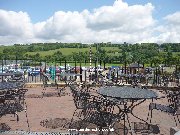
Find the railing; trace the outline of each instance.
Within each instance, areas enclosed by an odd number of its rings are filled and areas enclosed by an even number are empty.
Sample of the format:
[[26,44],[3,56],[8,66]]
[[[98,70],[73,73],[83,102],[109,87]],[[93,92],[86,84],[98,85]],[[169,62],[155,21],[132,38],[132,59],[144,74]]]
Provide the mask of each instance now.
[[[175,86],[179,85],[179,78],[175,78],[175,75],[173,79],[170,79],[173,77],[168,76],[164,78],[161,74],[157,74],[157,71],[152,73],[150,77],[138,77],[132,78],[133,74],[130,74],[130,69],[127,68],[126,73],[125,75],[125,70],[123,67],[116,69],[112,69],[108,68],[108,74],[106,74],[102,75],[102,74],[98,72],[97,67],[94,68],[95,71],[91,72],[86,70],[82,70],[81,63],[77,64],[78,63],[74,62],[77,67],[74,68],[70,70],[68,68],[68,64],[66,64],[70,62],[64,61],[57,61],[53,63],[49,63],[41,61],[25,60],[0,60],[0,73],[7,72],[13,72],[14,69],[7,69],[7,65],[11,65],[14,64],[15,66],[15,71],[19,69],[18,66],[21,66],[21,68],[30,66],[35,65],[32,67],[36,68],[40,68],[40,72],[36,73],[36,72],[32,74],[28,73],[28,69],[24,70],[24,74],[25,82],[28,83],[42,83],[42,74],[43,72],[47,74],[49,76],[51,84],[52,83],[62,83],[64,79],[64,78],[57,74],[62,71],[55,71],[50,73],[49,74],[47,70],[50,64],[55,69],[58,67],[57,64],[64,65],[65,69],[64,68],[65,72],[69,73],[71,72],[80,74],[82,75],[77,77],[74,79],[78,82],[100,82],[100,80],[104,80],[107,79],[108,81],[112,81],[118,83],[119,81],[127,84],[136,83],[134,82],[146,83],[146,85],[151,84],[149,85],[164,86]],[[5,79],[7,77],[4,77],[0,76],[0,81]],[[85,65],[89,65],[87,62]],[[71,60],[71,64],[73,63]],[[80,70],[79,68],[80,65]]]

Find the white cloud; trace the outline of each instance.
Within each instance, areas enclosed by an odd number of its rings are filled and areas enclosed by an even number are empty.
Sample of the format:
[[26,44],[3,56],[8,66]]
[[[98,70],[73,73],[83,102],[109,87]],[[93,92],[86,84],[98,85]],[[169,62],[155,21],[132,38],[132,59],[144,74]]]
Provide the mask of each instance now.
[[169,42],[176,43],[174,42],[179,43],[180,41],[180,12],[175,12],[175,13],[167,15],[167,16],[163,18],[165,22],[165,24],[157,27],[155,30],[159,32],[159,35],[156,37],[154,37],[154,41],[157,42]]
[[93,29],[98,30],[112,29],[116,29],[120,32],[125,32],[131,30],[129,31],[133,32],[137,30],[141,30],[148,27],[153,26],[154,22],[152,15],[153,8],[152,4],[149,3],[144,6],[140,5],[128,6],[128,4],[123,2],[119,0],[120,1],[115,1],[114,5],[112,6],[105,6],[98,9],[95,9],[93,13],[89,13],[87,19],[88,17],[87,24],[88,26]]
[[178,12],[176,12],[172,14],[168,15],[165,17],[163,18],[166,20],[170,23],[176,25],[178,25],[179,27],[180,23],[180,11]]
[[6,43],[9,44],[20,42],[23,42],[20,40],[28,40],[33,38],[33,26],[27,13],[23,12],[18,12],[10,11],[0,10],[0,44]]
[[164,18],[165,24],[157,27],[157,20],[154,19],[152,15],[155,7],[150,3],[143,5],[136,5],[130,6],[125,2],[121,0],[116,0],[112,6],[103,6],[93,10],[92,12],[87,10],[81,12],[73,11],[75,12],[68,11],[70,12],[59,11],[55,12],[53,16],[46,20],[33,24],[32,23],[27,13],[23,12],[19,12],[0,10],[0,44],[28,43],[33,42],[132,42],[130,43],[139,42],[180,42],[180,12],[169,15]]
[[80,12],[63,12],[61,11],[57,12],[50,18],[46,22],[35,24],[35,26],[37,31],[35,32],[37,37],[44,39],[49,39],[47,40],[55,39],[60,41],[69,42],[109,42],[107,41],[116,42],[134,42],[138,41],[147,36],[151,36],[151,33],[148,34],[141,31],[147,31],[155,24],[155,20],[152,17],[152,12],[154,8],[150,3],[144,5],[140,5],[128,6],[128,4],[119,0],[114,2],[113,6],[105,6],[95,9],[91,12],[87,10]]

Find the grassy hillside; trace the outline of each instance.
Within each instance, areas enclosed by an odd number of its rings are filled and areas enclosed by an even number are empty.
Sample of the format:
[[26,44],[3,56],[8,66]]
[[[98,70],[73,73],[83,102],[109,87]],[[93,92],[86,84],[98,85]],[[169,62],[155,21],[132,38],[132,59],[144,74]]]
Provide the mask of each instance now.
[[[74,48],[62,48],[58,49],[47,51],[32,52],[27,52],[27,54],[33,55],[37,53],[41,54],[39,55],[43,57],[47,55],[51,55],[56,52],[58,51],[62,52],[63,55],[69,55],[73,53],[74,52],[84,52],[88,51],[89,53],[90,49],[91,48],[78,48],[80,49]],[[101,47],[107,51],[110,51],[115,52],[119,50],[118,47]],[[96,48],[94,47],[92,47],[92,52],[95,52],[96,50]],[[114,53],[110,54],[113,55],[113,54]]]

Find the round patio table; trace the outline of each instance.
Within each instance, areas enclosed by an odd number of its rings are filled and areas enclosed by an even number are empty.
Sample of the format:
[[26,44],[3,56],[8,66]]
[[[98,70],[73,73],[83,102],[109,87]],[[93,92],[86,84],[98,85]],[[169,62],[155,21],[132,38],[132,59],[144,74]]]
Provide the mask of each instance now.
[[[158,97],[158,95],[157,93],[153,91],[148,89],[135,88],[128,86],[130,87],[119,87],[114,86],[110,87],[101,87],[98,91],[99,94],[105,97],[112,98],[117,100],[121,103],[117,103],[119,104],[121,109],[120,112],[121,112],[120,116],[123,117],[124,123],[124,132],[125,134],[125,129],[126,115],[127,117],[127,121],[129,124],[130,130],[132,130],[131,127],[128,117],[129,117],[128,115],[130,114],[141,121],[146,122],[144,123],[149,124],[144,120],[142,119],[137,116],[138,114],[135,115],[133,112],[133,110],[134,108],[142,103],[148,99],[153,99]],[[122,107],[123,105],[123,109]]]
[[13,76],[15,74],[11,73],[0,73],[0,76]]
[[130,99],[134,100],[143,99],[148,99],[157,98],[157,93],[153,91],[148,89],[135,88],[128,86],[130,87],[116,87],[112,86],[114,87],[101,87],[98,91],[98,93],[106,97],[112,97],[118,99]]
[[0,85],[0,90],[5,90],[14,89],[18,88],[17,84],[12,82],[1,82]]

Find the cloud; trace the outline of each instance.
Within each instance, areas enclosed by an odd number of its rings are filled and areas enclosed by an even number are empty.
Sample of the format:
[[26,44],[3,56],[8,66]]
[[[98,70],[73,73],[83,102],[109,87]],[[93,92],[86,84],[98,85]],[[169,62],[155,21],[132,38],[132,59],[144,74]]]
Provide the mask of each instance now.
[[63,12],[65,11],[59,11],[55,12],[53,16],[46,20],[33,24],[29,16],[26,12],[19,12],[0,10],[0,29],[0,44],[28,43],[35,42],[83,42],[87,43],[100,42],[108,42],[119,43],[126,42],[130,43],[143,42],[180,42],[180,12],[168,15],[164,19],[165,24],[161,25],[157,25],[158,21],[153,18],[153,12],[155,8],[150,2],[144,5],[134,5],[130,6],[125,2],[121,0],[116,0],[112,6],[104,6],[97,8],[92,11],[85,10],[81,12],[73,11]]
[[35,28],[39,29],[36,32],[36,36],[43,38],[52,39],[60,39],[65,36],[74,34],[74,33],[78,34],[80,33],[82,28],[85,28],[85,22],[82,16],[82,15],[77,12],[68,12],[58,11],[50,18],[45,22],[35,24]]
[[166,20],[168,21],[166,22],[176,25],[178,25],[179,27],[180,23],[180,11],[178,12],[176,12],[172,14],[168,15],[165,17],[163,18]]
[[157,27],[156,30],[158,33],[159,31],[159,35],[155,38],[154,36],[154,41],[157,42],[162,42],[160,43],[164,42],[179,43],[180,41],[180,12],[176,12],[172,14],[170,14],[168,15],[163,18],[165,23],[166,24]]
[[46,39],[51,40],[58,40],[66,42],[110,42],[108,41],[115,42],[135,42],[147,36],[151,36],[151,33],[147,34],[147,33],[141,31],[147,31],[155,24],[155,20],[153,19],[152,14],[154,7],[149,3],[145,5],[140,5],[128,6],[128,4],[120,0],[116,0],[112,6],[105,6],[95,9],[91,12],[87,10],[80,12],[68,12],[58,11],[50,18],[47,21],[36,24],[35,25],[37,31],[35,33],[38,38]]
[[10,43],[23,42],[20,40],[25,39],[23,40],[33,38],[33,26],[27,13],[23,12],[18,12],[10,11],[0,10],[0,40],[0,44],[6,43]]
[[144,6],[140,5],[128,6],[128,4],[123,2],[120,0],[115,2],[113,6],[105,6],[98,9],[95,9],[93,13],[89,13],[87,17],[88,18],[87,23],[88,27],[89,27],[95,30],[105,30],[110,29],[114,30],[114,29],[119,31],[120,32],[125,32],[131,30],[129,31],[133,32],[137,30],[141,30],[143,29],[154,25],[154,21],[152,17],[152,12],[154,8],[152,5],[152,4],[149,3]]

